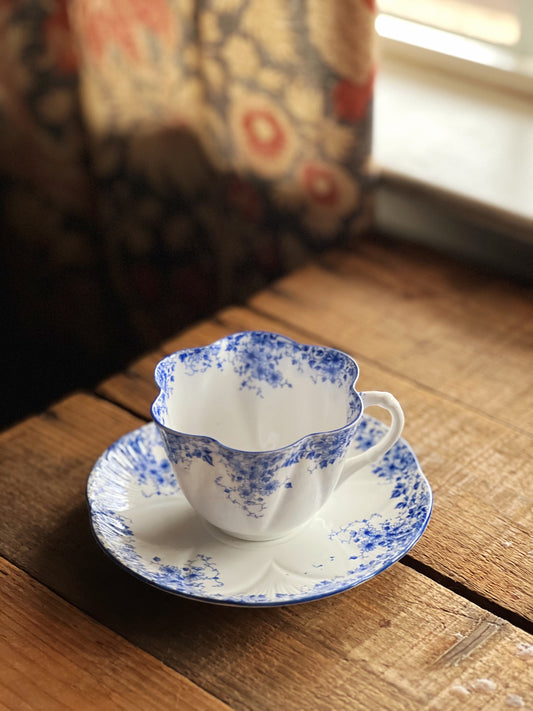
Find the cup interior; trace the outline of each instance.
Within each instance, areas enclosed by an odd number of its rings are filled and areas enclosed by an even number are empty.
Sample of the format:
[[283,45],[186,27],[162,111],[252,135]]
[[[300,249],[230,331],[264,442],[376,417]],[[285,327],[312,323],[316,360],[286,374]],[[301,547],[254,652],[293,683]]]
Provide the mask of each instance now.
[[210,437],[231,448],[248,451],[268,451],[289,445],[310,434],[332,431],[344,427],[358,418],[362,410],[361,400],[354,387],[358,373],[357,365],[350,356],[334,349],[301,344],[277,334],[252,331],[229,336],[208,346],[177,352],[162,360],[156,368],[155,376],[160,392],[152,407],[153,418],[166,428],[187,434]]

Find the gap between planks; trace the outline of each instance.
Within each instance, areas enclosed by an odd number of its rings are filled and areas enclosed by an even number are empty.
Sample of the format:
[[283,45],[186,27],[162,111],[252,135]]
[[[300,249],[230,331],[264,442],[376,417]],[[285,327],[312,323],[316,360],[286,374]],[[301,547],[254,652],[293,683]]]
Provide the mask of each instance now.
[[443,587],[471,602],[482,609],[508,622],[521,629],[529,634],[533,634],[533,622],[527,618],[500,605],[468,587],[462,583],[454,580],[450,577],[443,574],[425,563],[419,561],[407,553],[399,562],[432,580]]

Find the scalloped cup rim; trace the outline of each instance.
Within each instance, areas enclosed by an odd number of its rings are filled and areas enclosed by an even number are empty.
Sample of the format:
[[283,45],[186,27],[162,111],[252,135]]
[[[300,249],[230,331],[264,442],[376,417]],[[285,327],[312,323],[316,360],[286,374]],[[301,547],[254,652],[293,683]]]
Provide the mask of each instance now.
[[[154,371],[154,379],[160,391],[151,405],[151,415],[157,426],[172,434],[177,434],[211,442],[229,452],[244,452],[257,455],[270,454],[287,450],[307,440],[318,436],[342,432],[350,427],[361,417],[363,410],[363,405],[361,397],[355,386],[359,376],[359,366],[353,357],[341,350],[333,347],[302,343],[284,335],[273,332],[261,330],[250,330],[232,333],[204,346],[198,346],[185,349],[180,349],[167,355],[158,362]],[[155,412],[155,408],[163,393],[163,384],[160,377],[164,364],[174,359],[179,355],[212,349],[216,346],[235,337],[241,337],[248,335],[257,335],[274,336],[279,339],[286,341],[294,345],[296,349],[307,348],[334,352],[343,356],[354,368],[354,377],[350,384],[350,395],[361,403],[360,409],[342,426],[330,429],[310,432],[284,445],[270,449],[244,449],[228,445],[215,437],[185,431],[172,428],[162,422]]]

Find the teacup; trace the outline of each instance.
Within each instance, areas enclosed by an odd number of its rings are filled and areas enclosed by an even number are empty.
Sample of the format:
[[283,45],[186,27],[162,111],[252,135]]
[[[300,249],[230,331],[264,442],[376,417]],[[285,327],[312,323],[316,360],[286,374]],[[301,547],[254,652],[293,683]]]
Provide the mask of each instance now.
[[[400,437],[404,420],[402,409],[396,399],[387,392],[357,392],[358,365],[350,356],[333,348],[301,344],[274,332],[248,331],[227,336],[210,345],[176,352],[160,361],[155,370],[155,379],[160,391],[152,406],[152,414],[161,434],[174,473],[186,498],[197,513],[213,526],[234,537],[250,540],[267,540],[282,537],[302,527],[321,509],[337,486],[342,475],[343,479],[384,455]],[[378,405],[391,412],[391,425],[381,440],[364,452],[349,457],[349,451],[365,406]]]

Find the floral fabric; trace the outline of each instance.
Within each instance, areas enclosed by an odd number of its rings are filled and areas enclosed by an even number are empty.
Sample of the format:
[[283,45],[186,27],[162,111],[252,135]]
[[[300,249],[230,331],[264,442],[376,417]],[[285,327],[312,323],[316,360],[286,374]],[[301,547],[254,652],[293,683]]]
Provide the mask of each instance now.
[[70,0],[0,0],[0,185],[3,215],[2,258],[11,290],[23,317],[51,333],[57,332],[100,354],[127,345],[149,345],[226,303],[238,301],[322,248],[345,241],[367,223],[371,178],[369,168],[374,61],[373,38],[374,0]]

